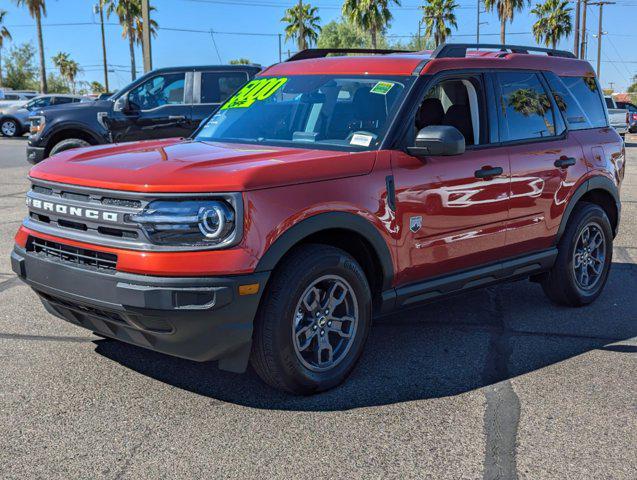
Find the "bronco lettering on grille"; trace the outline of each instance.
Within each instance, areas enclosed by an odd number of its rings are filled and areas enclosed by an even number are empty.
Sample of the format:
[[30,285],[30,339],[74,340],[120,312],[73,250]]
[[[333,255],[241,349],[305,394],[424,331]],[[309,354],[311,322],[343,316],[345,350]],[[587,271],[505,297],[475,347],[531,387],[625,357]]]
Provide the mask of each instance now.
[[27,197],[26,202],[28,207],[59,214],[83,218],[91,220],[100,220],[112,222],[118,222],[118,213],[65,205],[33,198]]

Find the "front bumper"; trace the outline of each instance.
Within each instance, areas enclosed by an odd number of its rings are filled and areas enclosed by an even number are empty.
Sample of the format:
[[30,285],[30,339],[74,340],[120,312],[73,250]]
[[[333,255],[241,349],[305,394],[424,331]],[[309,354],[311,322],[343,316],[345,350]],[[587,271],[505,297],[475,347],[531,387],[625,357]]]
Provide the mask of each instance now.
[[28,144],[26,150],[27,154],[27,160],[29,163],[36,164],[44,160],[45,156],[45,147],[35,147]]
[[[104,272],[41,256],[16,246],[11,255],[12,270],[39,295],[47,311],[58,317],[102,335],[163,353],[197,361],[220,360],[219,368],[240,372],[245,370],[250,350],[254,318],[269,272],[213,278],[187,277],[183,278],[147,276],[118,272]],[[239,285],[259,284],[258,292],[250,295],[239,295]]]

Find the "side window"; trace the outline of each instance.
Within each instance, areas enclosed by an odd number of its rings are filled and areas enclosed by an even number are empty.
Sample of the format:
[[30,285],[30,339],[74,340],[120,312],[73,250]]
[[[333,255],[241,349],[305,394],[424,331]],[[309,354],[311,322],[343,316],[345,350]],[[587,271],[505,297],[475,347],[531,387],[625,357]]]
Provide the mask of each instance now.
[[556,104],[564,116],[568,124],[569,129],[574,130],[579,130],[592,128],[592,124],[586,115],[582,106],[578,100],[572,94],[561,79],[554,74],[548,73],[546,76],[554,97]]
[[488,143],[482,140],[481,113],[480,106],[482,102],[481,87],[479,82],[472,79],[455,79],[443,80],[432,87],[426,94],[416,114],[415,123],[416,132],[428,126],[439,125],[453,126],[463,134],[467,146]]
[[607,126],[607,120],[602,101],[602,97],[599,91],[594,77],[570,77],[562,76],[561,80],[572,95],[579,102],[590,124],[592,128],[599,128]]
[[512,141],[556,136],[553,111],[550,99],[539,78],[536,73],[517,72],[497,73],[497,80],[499,84],[499,107],[502,117],[502,131],[503,141]]
[[129,101],[133,107],[139,110],[150,110],[165,105],[184,104],[184,94],[185,72],[158,75],[149,79],[137,87],[129,93]]
[[26,106],[27,109],[35,109],[48,106],[50,105],[52,97],[43,97],[39,98],[36,98],[30,101],[29,102]]
[[72,103],[75,99],[68,97],[55,97],[54,104],[57,105],[63,104]]
[[241,86],[247,82],[249,76],[244,72],[202,72],[201,77],[201,98],[200,103],[222,103],[238,90]]

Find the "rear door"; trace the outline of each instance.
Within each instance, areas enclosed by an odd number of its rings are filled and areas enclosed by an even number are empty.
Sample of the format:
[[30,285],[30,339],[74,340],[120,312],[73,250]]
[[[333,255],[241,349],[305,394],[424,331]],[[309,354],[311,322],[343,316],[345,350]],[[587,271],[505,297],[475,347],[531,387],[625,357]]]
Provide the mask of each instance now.
[[505,255],[509,257],[521,255],[545,249],[552,246],[568,199],[578,179],[583,177],[587,171],[586,162],[580,142],[567,129],[564,119],[558,110],[557,103],[564,100],[552,94],[542,73],[531,71],[508,71],[493,74],[498,106],[501,141],[508,146],[511,170],[509,219],[507,223]]
[[192,130],[198,127],[201,122],[219,108],[219,106],[249,80],[250,76],[248,72],[243,70],[205,70],[194,73],[194,99],[192,121]]

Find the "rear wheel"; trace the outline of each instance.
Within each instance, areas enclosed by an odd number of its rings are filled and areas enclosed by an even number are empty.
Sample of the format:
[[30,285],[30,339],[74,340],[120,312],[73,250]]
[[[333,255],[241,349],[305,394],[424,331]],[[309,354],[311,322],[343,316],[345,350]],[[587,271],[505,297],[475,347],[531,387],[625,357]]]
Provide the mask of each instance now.
[[21,131],[20,127],[16,121],[12,119],[4,119],[0,124],[0,131],[4,136],[11,137],[16,137],[20,135]]
[[256,318],[251,363],[261,378],[273,387],[296,394],[310,394],[326,390],[339,384],[351,373],[361,354],[369,331],[371,319],[371,294],[367,280],[361,267],[352,257],[342,250],[330,246],[316,245],[306,245],[293,252],[273,274]]
[[71,149],[85,147],[90,146],[90,143],[84,140],[76,138],[66,139],[61,141],[54,145],[49,154],[50,157],[60,152]]
[[556,303],[571,306],[580,306],[592,303],[601,293],[607,280],[612,260],[613,236],[609,219],[602,208],[594,204],[583,202],[576,206],[558,246],[559,253],[554,266],[542,282],[543,289],[549,298]]

